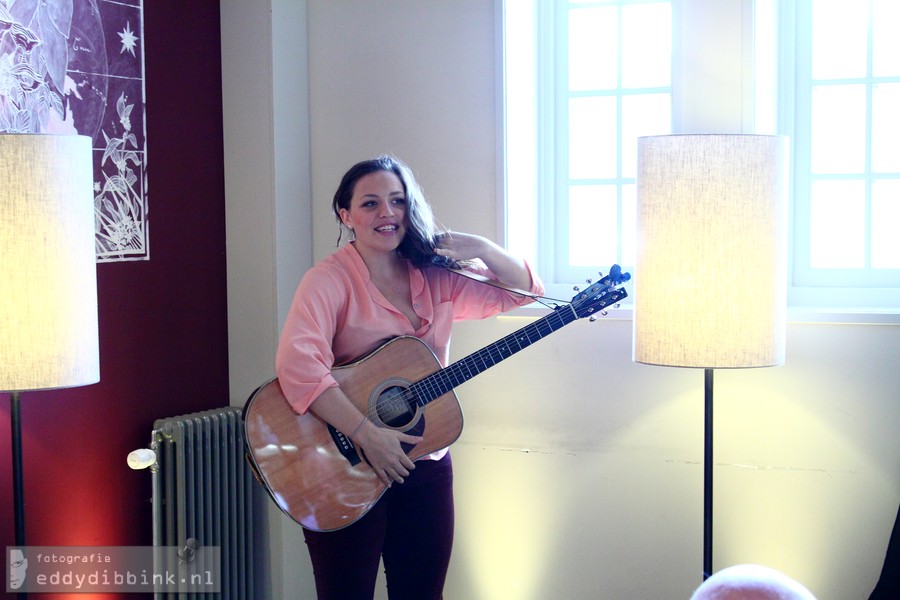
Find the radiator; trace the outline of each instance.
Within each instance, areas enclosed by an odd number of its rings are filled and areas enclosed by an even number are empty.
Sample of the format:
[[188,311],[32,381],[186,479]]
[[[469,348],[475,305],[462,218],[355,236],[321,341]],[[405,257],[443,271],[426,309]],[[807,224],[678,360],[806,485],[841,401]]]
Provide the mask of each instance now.
[[[189,598],[225,600],[253,600],[254,576],[253,528],[254,522],[253,477],[244,456],[242,416],[240,408],[228,407],[157,420],[154,425],[152,449],[156,452],[157,465],[153,473],[153,542],[156,547],[165,546],[181,548],[200,547],[219,547],[221,559],[220,579],[221,593],[191,594]],[[161,591],[154,596],[160,600],[185,596]]]

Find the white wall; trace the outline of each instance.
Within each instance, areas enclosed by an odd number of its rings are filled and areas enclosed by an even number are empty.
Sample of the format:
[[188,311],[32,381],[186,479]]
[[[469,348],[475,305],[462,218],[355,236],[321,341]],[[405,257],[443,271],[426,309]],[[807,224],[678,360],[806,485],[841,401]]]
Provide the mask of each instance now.
[[[260,239],[261,231],[275,235],[273,221],[302,248],[311,232],[312,259],[332,251],[337,232],[328,207],[339,177],[351,163],[387,150],[410,162],[442,222],[449,227],[493,236],[497,230],[496,22],[494,0],[308,0],[304,16],[286,9],[288,0],[251,8],[236,0],[222,0],[229,247],[229,300],[233,403],[240,403],[268,372],[280,320],[278,287],[288,286],[286,268],[301,272],[309,258]],[[603,320],[597,323],[577,322],[458,389],[466,414],[466,431],[452,450],[456,473],[457,539],[445,598],[470,600],[686,598],[700,581],[702,562],[702,372],[633,364],[630,320]],[[822,600],[866,598],[877,578],[900,495],[900,402],[900,326],[791,323],[788,330],[788,360],[783,368],[716,372],[715,569],[739,562],[765,563],[801,580]],[[310,570],[297,526],[272,515],[272,598],[314,598]],[[300,149],[275,149],[273,124],[283,112],[272,77],[302,77],[308,51],[309,160]],[[457,325],[452,353],[458,358],[525,324],[524,316]],[[291,196],[308,208],[309,221],[279,204],[277,164],[308,165],[310,197],[303,198],[303,183]],[[729,122],[740,130],[747,108],[736,104],[747,92],[729,87],[707,125],[720,131]],[[740,20],[747,2],[715,1],[717,30],[734,32],[717,38],[743,45]],[[683,28],[710,18],[713,0],[690,0],[678,17]],[[288,38],[298,43],[296,64],[255,54]],[[686,82],[706,107],[715,107],[719,86],[709,81]],[[707,60],[739,51],[708,46],[683,60]],[[687,106],[682,117],[685,130],[704,126],[704,118]],[[271,26],[286,11],[297,23],[290,36]],[[710,65],[711,79],[728,73],[721,65]],[[291,118],[302,119],[303,99],[299,97]],[[724,77],[741,86],[746,77]],[[300,48],[306,27],[309,47]]]
[[312,160],[314,253],[317,259],[334,250],[338,230],[331,212],[331,199],[342,175],[353,163],[388,151],[410,164],[442,223],[454,229],[493,236],[496,231],[495,213],[497,144],[495,112],[494,23],[492,1],[463,0],[454,2],[393,0],[374,2],[340,0],[309,2],[310,94],[310,117]]
[[[278,336],[299,278],[312,263],[310,207],[308,90],[305,0],[221,0],[221,10],[226,204],[226,231],[228,275],[229,374],[232,405],[243,405],[253,390],[274,376],[274,359]],[[311,569],[298,527],[282,515],[258,488],[258,501],[268,509],[268,520],[254,524],[262,541],[257,563],[268,576],[261,581],[260,598],[313,598]]]

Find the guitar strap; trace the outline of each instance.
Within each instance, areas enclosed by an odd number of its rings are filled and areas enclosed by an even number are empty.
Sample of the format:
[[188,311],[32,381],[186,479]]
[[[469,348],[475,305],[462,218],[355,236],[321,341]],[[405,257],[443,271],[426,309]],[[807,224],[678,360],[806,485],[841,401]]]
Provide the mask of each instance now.
[[454,268],[446,269],[459,275],[490,286],[502,289],[521,296],[528,297],[538,300],[540,297],[530,292],[504,284],[503,283],[472,272],[464,269]]

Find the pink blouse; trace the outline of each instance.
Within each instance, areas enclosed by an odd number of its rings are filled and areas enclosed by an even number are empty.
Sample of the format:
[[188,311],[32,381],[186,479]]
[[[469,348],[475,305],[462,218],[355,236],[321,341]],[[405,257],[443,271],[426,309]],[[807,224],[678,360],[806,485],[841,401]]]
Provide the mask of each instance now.
[[[528,304],[534,300],[462,276],[442,268],[419,269],[408,265],[413,309],[421,319],[421,325],[416,331],[407,317],[390,303],[371,282],[364,262],[352,244],[346,244],[308,271],[298,286],[281,335],[276,357],[276,373],[286,397],[296,412],[305,413],[316,398],[328,388],[338,385],[331,373],[332,367],[351,362],[371,352],[387,340],[400,335],[417,336],[431,348],[443,366],[448,364],[452,321],[485,318]],[[530,292],[536,295],[543,294],[542,282],[531,272],[532,286]],[[475,272],[495,279],[487,269]]]

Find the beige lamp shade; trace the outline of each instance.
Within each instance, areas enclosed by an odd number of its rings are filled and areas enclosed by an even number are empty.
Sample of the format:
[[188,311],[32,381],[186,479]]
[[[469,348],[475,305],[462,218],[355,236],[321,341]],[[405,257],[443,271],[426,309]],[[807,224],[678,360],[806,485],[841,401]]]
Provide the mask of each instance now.
[[15,391],[71,387],[99,382],[99,355],[91,139],[83,136],[0,134],[0,280],[4,290],[0,298],[0,390]]
[[669,366],[713,368],[763,367],[783,364],[785,356],[788,148],[787,137],[732,134],[646,136],[638,139],[637,208],[637,256],[635,269],[633,358],[636,362]]

